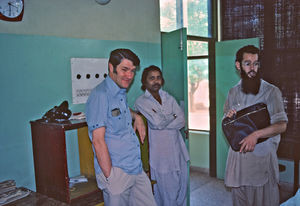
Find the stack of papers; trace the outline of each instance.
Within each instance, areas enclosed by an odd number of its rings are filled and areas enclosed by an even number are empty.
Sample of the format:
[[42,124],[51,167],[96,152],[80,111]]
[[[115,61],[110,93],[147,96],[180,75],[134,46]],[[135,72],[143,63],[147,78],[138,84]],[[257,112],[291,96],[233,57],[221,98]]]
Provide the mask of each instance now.
[[4,205],[9,203],[27,196],[30,194],[30,190],[29,190],[22,188],[17,188],[14,180],[6,180],[8,181],[0,182],[0,206]]
[[0,183],[0,194],[13,190],[16,188],[16,184],[14,180],[7,180],[5,181]]
[[77,183],[88,182],[88,180],[85,176],[81,175],[79,176],[73,177],[69,179],[69,186],[71,187],[76,184],[77,184]]
[[78,112],[76,113],[72,113],[71,118],[70,116],[69,120],[75,120],[78,119],[76,120],[81,119],[85,119],[85,114],[82,112]]

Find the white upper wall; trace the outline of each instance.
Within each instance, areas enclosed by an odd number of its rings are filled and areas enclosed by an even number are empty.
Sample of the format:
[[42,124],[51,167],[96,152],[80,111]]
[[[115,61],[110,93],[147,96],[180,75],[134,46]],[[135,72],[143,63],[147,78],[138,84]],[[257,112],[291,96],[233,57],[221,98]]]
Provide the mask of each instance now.
[[79,38],[107,40],[132,41],[155,43],[160,43],[159,6],[159,0],[112,0],[108,5],[101,5],[92,0],[24,0],[25,9],[22,22],[9,22],[0,20],[0,33],[26,34],[33,35],[40,35]]

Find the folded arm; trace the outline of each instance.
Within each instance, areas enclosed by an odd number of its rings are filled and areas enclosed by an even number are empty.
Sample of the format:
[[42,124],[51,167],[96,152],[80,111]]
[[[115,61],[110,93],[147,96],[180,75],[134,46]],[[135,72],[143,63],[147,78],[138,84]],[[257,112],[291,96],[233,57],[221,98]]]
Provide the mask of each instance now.
[[138,111],[142,113],[148,121],[149,122],[148,126],[153,129],[164,129],[170,122],[174,120],[174,115],[172,114],[165,115],[151,107],[145,107],[139,104],[136,104],[135,107]]
[[146,108],[143,103],[139,102],[141,103],[136,102],[135,107],[135,108],[145,116],[149,123],[149,127],[152,129],[158,129],[156,130],[165,129],[180,129],[184,127],[185,121],[183,112],[177,103],[175,99],[174,99],[171,105],[172,105],[172,109],[170,110],[173,111],[166,114],[165,112],[165,114],[160,111],[156,111],[158,110],[153,106],[151,108],[148,104]]
[[173,101],[172,106],[173,110],[172,108],[173,113],[177,116],[176,117],[173,121],[168,124],[166,128],[169,129],[180,129],[184,127],[185,125],[185,118],[184,113],[182,109],[178,104],[174,98]]

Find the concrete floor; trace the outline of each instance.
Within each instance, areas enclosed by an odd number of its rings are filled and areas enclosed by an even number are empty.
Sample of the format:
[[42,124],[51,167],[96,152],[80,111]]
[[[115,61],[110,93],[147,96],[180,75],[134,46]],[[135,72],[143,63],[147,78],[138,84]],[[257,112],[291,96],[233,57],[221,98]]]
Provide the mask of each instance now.
[[227,190],[224,185],[224,181],[216,178],[210,177],[207,172],[202,169],[191,167],[190,172],[190,206],[218,206],[222,205],[225,206],[229,205],[228,206],[232,205],[231,195],[230,191]]
[[[229,190],[224,186],[224,181],[216,178],[211,177],[208,175],[208,171],[195,167],[191,167],[190,172],[190,206],[232,206],[231,194]],[[34,206],[64,206],[69,204],[63,203],[58,201],[40,194],[32,192],[29,196],[23,198],[7,205],[14,206],[25,206],[29,205]],[[74,206],[92,206],[99,205],[103,200],[101,195],[95,193],[85,197],[73,202],[71,205]],[[293,196],[293,184],[280,182],[280,195],[281,203]]]
[[[202,169],[194,167],[191,167],[190,172],[190,206],[232,206],[231,194],[230,190],[224,186],[224,181],[216,178],[211,177],[208,175],[208,171],[205,171]],[[280,182],[280,201],[281,203],[293,196],[293,184],[289,183]]]

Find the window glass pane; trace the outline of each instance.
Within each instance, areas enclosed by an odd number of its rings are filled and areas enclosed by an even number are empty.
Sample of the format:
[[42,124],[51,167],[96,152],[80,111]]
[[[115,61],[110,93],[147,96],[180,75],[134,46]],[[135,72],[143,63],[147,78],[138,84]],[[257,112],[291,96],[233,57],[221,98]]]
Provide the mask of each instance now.
[[210,2],[210,0],[187,0],[187,28],[187,34],[190,35],[206,37],[211,37],[210,31],[209,20],[210,10],[209,12],[208,6]]
[[188,48],[187,55],[190,56],[199,56],[208,55],[208,42],[196,41],[188,40],[187,43],[187,50]]
[[164,32],[169,32],[175,30],[176,30],[176,0],[160,0],[160,21],[161,31]]
[[209,130],[209,93],[208,70],[208,59],[200,59],[196,60],[188,60],[188,87],[189,109],[189,129],[204,130]]
[[210,8],[211,0],[160,0],[160,24],[162,32],[169,32],[183,27],[187,27],[187,34],[190,35],[206,37],[211,37],[211,13]]

